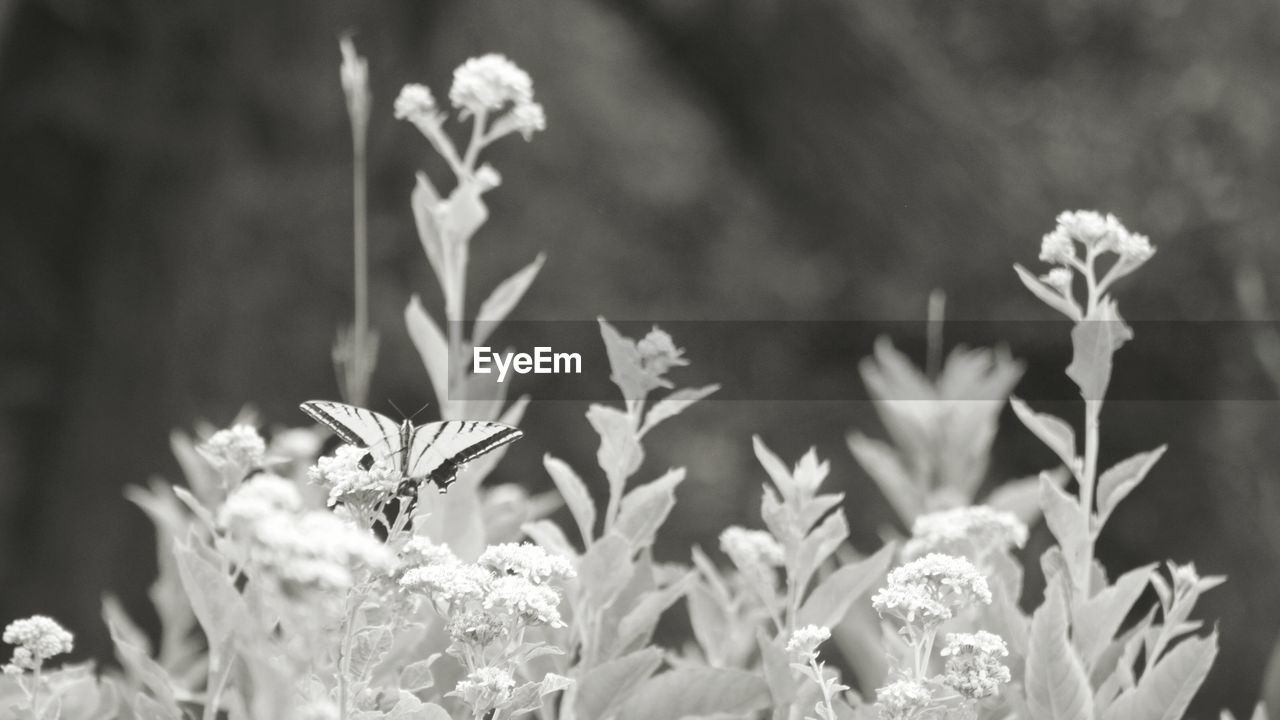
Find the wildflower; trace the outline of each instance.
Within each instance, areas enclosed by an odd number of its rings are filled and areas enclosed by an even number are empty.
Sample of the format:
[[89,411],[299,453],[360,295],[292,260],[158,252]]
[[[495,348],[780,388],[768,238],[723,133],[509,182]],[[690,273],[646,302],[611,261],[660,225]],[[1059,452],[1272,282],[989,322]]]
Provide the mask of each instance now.
[[1069,211],[1058,214],[1057,220],[1057,230],[1088,248],[1097,251],[1113,250],[1119,236],[1127,233],[1116,217],[1110,214],[1104,215],[1094,211]]
[[917,517],[912,528],[913,537],[904,547],[904,557],[915,558],[931,552],[940,552],[959,555],[972,554],[978,558],[990,552],[1007,550],[1012,547],[1023,547],[1028,537],[1028,528],[1012,513],[995,510],[983,504],[930,513]]
[[444,562],[407,570],[399,582],[402,587],[429,593],[434,599],[447,605],[463,604],[469,601],[482,602],[490,590],[494,577],[488,570],[472,564],[457,562]]
[[531,103],[533,96],[532,81],[528,74],[501,54],[488,54],[478,58],[471,58],[455,69],[449,96],[451,103],[465,114],[475,114],[499,109],[509,103],[517,106]]
[[479,187],[481,193],[486,192],[500,185],[502,179],[500,173],[494,168],[490,164],[486,163],[476,170],[475,177],[475,181]]
[[905,623],[904,632],[914,629],[929,629],[954,616],[954,612],[978,602],[989,604],[993,599],[985,578],[970,561],[965,558],[937,553],[931,553],[897,568],[890,572],[887,585],[872,596],[873,606],[881,616],[892,615]]
[[876,691],[879,720],[913,720],[932,703],[932,693],[926,686],[914,680],[900,679]]
[[1051,270],[1040,278],[1045,283],[1065,295],[1069,292],[1073,279],[1073,275],[1070,269],[1063,267],[1058,267]]
[[1043,237],[1039,259],[1043,262],[1066,265],[1075,259],[1075,250],[1071,238],[1059,227]]
[[339,503],[366,509],[379,507],[394,495],[402,479],[401,474],[392,463],[377,460],[366,468],[363,463],[365,457],[369,455],[368,450],[350,445],[340,446],[332,457],[321,457],[308,472],[309,481],[329,488],[328,505],[332,507]]
[[1010,669],[1001,662],[1001,658],[1007,657],[1009,653],[1006,643],[1000,636],[984,631],[973,633],[947,633],[947,643],[940,654],[946,658],[944,682],[963,696],[970,699],[981,699],[997,694],[1001,685],[1009,683],[1011,679]]
[[526,141],[531,140],[533,133],[545,130],[546,126],[545,112],[541,104],[533,102],[517,104],[509,115],[514,129],[520,133]]
[[349,520],[327,511],[304,509],[296,484],[274,475],[258,475],[247,481],[233,492],[219,512],[218,522],[253,573],[262,580],[278,583],[285,591],[346,589],[353,584],[355,569],[389,570],[394,562],[390,551],[370,533],[357,527]]
[[637,348],[640,354],[642,365],[646,373],[658,377],[664,374],[674,367],[688,365],[688,360],[682,357],[683,349],[677,348],[671,336],[666,332],[654,327],[648,334],[637,343]]
[[786,646],[786,650],[792,663],[807,664],[815,659],[818,646],[830,638],[830,631],[826,626],[806,625],[794,631]]
[[720,534],[720,547],[741,571],[762,570],[783,565],[784,561],[784,550],[775,538],[767,532],[758,530],[750,530],[737,526],[730,526]]
[[518,619],[526,625],[546,625],[552,627],[564,627],[558,608],[560,597],[554,589],[536,584],[521,576],[510,575],[494,579],[483,602],[484,609],[499,612]]
[[265,442],[254,426],[246,424],[237,424],[230,428],[219,430],[197,448],[201,454],[218,468],[237,468],[244,471],[261,466],[265,455],[266,447]]
[[3,642],[16,646],[10,662],[1,668],[6,675],[19,675],[27,671],[38,671],[45,660],[58,655],[71,652],[73,648],[73,635],[51,618],[41,615],[35,615],[28,618],[13,621],[4,629]]
[[1116,250],[1123,260],[1134,264],[1144,262],[1152,256],[1155,251],[1147,237],[1144,235],[1126,232],[1117,239]]
[[401,90],[394,104],[394,118],[401,120],[407,120],[429,137],[438,132],[445,116],[439,110],[433,95],[427,86],[419,84],[406,84]]
[[542,547],[529,543],[504,543],[490,546],[479,556],[478,564],[489,568],[499,575],[512,575],[521,577],[538,584],[545,583],[549,581],[573,577],[575,573],[569,561],[562,557],[548,554]]
[[449,694],[459,696],[478,713],[486,713],[490,709],[508,704],[516,684],[515,679],[509,671],[496,667],[481,667],[470,672],[464,680],[459,681],[454,691]]
[[407,565],[419,566],[455,563],[461,562],[446,545],[436,544],[427,538],[415,536],[405,543],[401,551],[402,561]]

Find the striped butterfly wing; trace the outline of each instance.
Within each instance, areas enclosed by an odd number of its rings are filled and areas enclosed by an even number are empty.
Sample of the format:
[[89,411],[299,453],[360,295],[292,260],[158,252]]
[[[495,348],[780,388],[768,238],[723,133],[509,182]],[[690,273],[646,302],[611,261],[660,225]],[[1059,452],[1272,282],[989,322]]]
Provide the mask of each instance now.
[[346,443],[368,449],[377,459],[390,461],[399,465],[405,447],[400,424],[379,413],[342,403],[326,401],[309,401],[301,404],[300,409],[317,421],[329,427]]
[[424,424],[414,429],[406,457],[405,474],[414,492],[422,478],[434,483],[443,491],[456,479],[457,474],[466,463],[522,437],[522,432],[517,428],[500,423],[477,421],[447,421]]

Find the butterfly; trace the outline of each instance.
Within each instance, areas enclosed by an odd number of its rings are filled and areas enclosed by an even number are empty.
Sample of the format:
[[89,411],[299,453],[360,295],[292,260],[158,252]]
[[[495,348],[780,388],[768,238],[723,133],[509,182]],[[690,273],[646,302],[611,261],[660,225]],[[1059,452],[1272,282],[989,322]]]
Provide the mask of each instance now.
[[427,423],[415,426],[409,418],[400,423],[376,412],[343,403],[324,401],[309,401],[301,404],[300,409],[317,421],[329,427],[345,442],[368,450],[378,459],[392,459],[404,479],[396,491],[398,496],[414,498],[423,480],[434,483],[443,493],[456,479],[457,474],[466,463],[522,437],[520,429],[502,423],[478,421],[448,421]]

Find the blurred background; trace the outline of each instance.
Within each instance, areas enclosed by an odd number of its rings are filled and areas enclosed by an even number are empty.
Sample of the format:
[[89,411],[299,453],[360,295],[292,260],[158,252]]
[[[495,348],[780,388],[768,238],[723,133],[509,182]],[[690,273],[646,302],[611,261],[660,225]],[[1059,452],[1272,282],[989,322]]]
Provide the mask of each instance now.
[[[424,82],[444,96],[453,67],[471,55],[502,51],[531,73],[549,126],[530,143],[508,139],[488,153],[505,182],[486,197],[493,217],[473,242],[471,307],[497,282],[545,250],[549,259],[517,319],[720,320],[923,320],[929,291],[944,288],[951,319],[1053,320],[1012,274],[1013,261],[1035,266],[1040,239],[1061,209],[1098,208],[1151,236],[1159,254],[1118,290],[1126,318],[1220,322],[1273,317],[1280,304],[1280,248],[1272,235],[1280,224],[1280,6],[1259,0],[1112,0],[892,2],[745,0],[461,0],[216,2],[209,0],[0,0],[0,620],[47,612],[76,632],[79,656],[111,656],[99,609],[103,592],[117,593],[134,616],[147,618],[146,588],[155,571],[151,526],[120,492],[155,475],[178,479],[167,434],[202,419],[222,426],[251,403],[267,427],[303,425],[299,401],[337,395],[330,352],[336,326],[350,320],[350,137],[338,75],[338,36],[350,30],[369,61],[375,101],[370,142],[372,316],[384,340],[371,395],[409,410],[434,398],[403,324],[403,306],[417,292],[436,310],[439,294],[415,234],[408,202],[415,169],[442,170],[415,129],[392,118],[391,103],[404,82]],[[1197,402],[1146,399],[1110,404],[1103,420],[1104,463],[1168,441],[1170,452],[1111,522],[1099,552],[1112,572],[1169,557],[1230,578],[1197,611],[1222,629],[1223,651],[1195,707],[1198,718],[1253,707],[1280,623],[1280,413],[1274,380],[1244,331],[1192,347],[1125,347],[1117,359]],[[691,469],[665,534],[664,560],[682,560],[732,522],[757,524],[760,471],[749,451],[753,432],[790,460],[812,445],[831,462],[860,550],[874,549],[891,510],[844,446],[849,430],[884,435],[868,402],[707,402],[654,432],[644,479],[674,464]],[[539,458],[549,451],[588,472],[596,447],[580,401],[535,401],[497,480],[549,488]],[[1053,459],[1005,412],[991,482],[1039,471]],[[796,378],[816,367],[847,367],[847,398],[859,394],[858,360],[871,350],[833,342],[830,352],[789,355]],[[1057,341],[1009,347],[1041,377],[1055,377],[1071,358],[1065,326]],[[900,345],[922,363],[922,346],[902,337]],[[538,397],[537,382],[518,380],[515,389]],[[1078,423],[1078,407],[1048,408]]]

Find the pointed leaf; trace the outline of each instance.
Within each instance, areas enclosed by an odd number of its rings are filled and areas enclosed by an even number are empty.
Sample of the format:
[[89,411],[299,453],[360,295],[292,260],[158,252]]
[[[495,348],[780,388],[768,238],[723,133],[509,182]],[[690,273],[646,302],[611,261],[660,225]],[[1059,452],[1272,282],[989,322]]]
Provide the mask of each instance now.
[[815,572],[840,546],[849,536],[848,524],[842,511],[830,515],[803,539],[790,568],[792,581],[801,593],[806,591]]
[[582,675],[578,683],[577,695],[574,707],[576,716],[584,720],[595,718],[608,718],[626,704],[631,693],[649,678],[662,662],[662,651],[658,648],[650,647],[593,667]]
[[174,552],[181,580],[194,612],[211,645],[219,645],[229,638],[236,630],[247,626],[250,615],[243,598],[235,588],[229,576],[188,546],[175,543]]
[[1084,399],[1094,401],[1104,399],[1111,376],[1113,355],[1124,343],[1133,337],[1132,331],[1121,319],[1113,299],[1104,297],[1091,315],[1076,324],[1072,331],[1073,359],[1065,372],[1078,386]]
[[614,529],[629,540],[633,550],[642,550],[653,545],[656,533],[675,505],[675,489],[685,478],[684,468],[677,468],[669,471],[658,479],[635,488],[623,498]]
[[[621,499],[627,481],[639,468],[645,455],[627,415],[618,409],[593,403],[588,409],[587,418],[600,437],[600,446],[597,452],[598,464],[606,474],[609,484],[611,496]],[[606,518],[606,523],[612,522],[612,518]]]
[[1080,653],[1087,668],[1091,668],[1112,640],[1135,603],[1147,586],[1155,565],[1151,564],[1130,571],[1119,578],[1113,585],[1105,586],[1096,595],[1082,601],[1074,612],[1073,641]]
[[472,336],[473,345],[482,345],[519,302],[539,272],[545,261],[545,253],[539,253],[535,260],[499,284],[478,308]]
[[828,627],[835,627],[844,617],[850,606],[883,579],[896,552],[896,543],[889,543],[868,558],[843,566],[821,581],[801,607],[797,621],[798,626],[813,624]]
[[411,340],[418,352],[429,377],[438,403],[443,407],[448,400],[449,356],[448,343],[442,331],[424,308],[418,296],[413,295],[405,310],[405,322]]
[[1093,720],[1092,690],[1080,660],[1068,640],[1068,616],[1062,589],[1057,581],[1047,587],[1045,601],[1033,616],[1026,670],[1026,694],[1031,716],[1039,720]]
[[1056,454],[1068,468],[1074,468],[1076,464],[1076,444],[1074,432],[1068,423],[1048,413],[1040,413],[1033,410],[1018,398],[1012,397],[1009,402],[1015,413],[1025,426],[1030,430]]
[[1078,502],[1049,478],[1041,474],[1041,504],[1048,527],[1058,541],[1066,560],[1068,567],[1075,568],[1082,562],[1089,537],[1087,520]]
[[594,538],[594,530],[596,519],[596,506],[584,482],[568,464],[548,454],[543,459],[544,466],[568,506],[581,534],[585,544],[589,545]]
[[712,394],[721,388],[718,384],[714,384],[698,388],[688,388],[678,389],[654,403],[648,411],[643,424],[639,432],[642,436],[661,422],[677,415],[698,401]]
[[1077,322],[1081,321],[1082,317],[1081,309],[1074,303],[1047,285],[1033,274],[1018,264],[1014,264],[1014,269],[1025,286],[1034,294],[1049,306],[1061,312],[1069,318]]
[[578,568],[578,581],[582,588],[588,605],[597,608],[604,608],[613,603],[632,575],[633,568],[631,547],[625,538],[615,533],[609,533],[592,545],[582,558]]
[[1098,481],[1097,491],[1099,522],[1103,524],[1119,503],[1132,492],[1166,451],[1168,445],[1162,445],[1154,450],[1140,453],[1118,463],[1102,473]]
[[860,466],[868,473],[897,513],[900,519],[909,527],[923,510],[923,492],[915,483],[909,471],[890,446],[883,442],[869,438],[859,433],[852,433],[847,438],[849,449]]
[[1154,667],[1144,672],[1137,685],[1119,696],[1103,716],[1103,720],[1180,720],[1210,669],[1218,651],[1216,631],[1206,637],[1193,637],[1185,639],[1165,654]]

